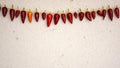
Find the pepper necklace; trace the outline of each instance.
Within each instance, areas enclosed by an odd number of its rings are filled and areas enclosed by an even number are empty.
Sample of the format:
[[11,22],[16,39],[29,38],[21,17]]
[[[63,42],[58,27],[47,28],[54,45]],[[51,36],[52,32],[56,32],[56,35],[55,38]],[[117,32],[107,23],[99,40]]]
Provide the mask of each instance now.
[[99,9],[90,11],[89,12],[88,7],[84,13],[80,8],[79,10],[81,11],[77,12],[76,11],[74,12],[70,12],[69,8],[68,10],[69,11],[65,13],[63,10],[62,13],[57,13],[59,12],[55,13],[46,13],[46,11],[39,13],[41,12],[38,12],[37,7],[35,12],[32,12],[29,8],[29,11],[26,11],[24,7],[23,10],[19,10],[18,8],[16,9],[14,9],[13,4],[11,8],[7,8],[6,5],[2,6],[0,4],[0,11],[2,11],[3,18],[4,16],[5,18],[9,10],[9,13],[11,21],[15,20],[14,19],[14,18],[18,18],[20,15],[22,23],[24,24],[26,19],[26,15],[28,18],[28,20],[31,24],[33,16],[36,22],[38,22],[40,17],[40,13],[41,14],[42,20],[46,20],[47,26],[48,27],[50,27],[52,19],[53,21],[54,19],[54,24],[57,25],[59,21],[60,17],[65,25],[67,19],[68,21],[68,22],[72,24],[73,23],[73,19],[79,19],[81,21],[85,18],[89,21],[91,21],[95,19],[96,18],[96,14],[97,15],[103,18],[104,21],[105,18],[107,14],[109,18],[112,22],[114,13],[115,15],[119,20],[120,14],[119,8],[117,5],[115,8],[111,8],[108,4],[108,8],[106,10],[103,6],[102,9]]

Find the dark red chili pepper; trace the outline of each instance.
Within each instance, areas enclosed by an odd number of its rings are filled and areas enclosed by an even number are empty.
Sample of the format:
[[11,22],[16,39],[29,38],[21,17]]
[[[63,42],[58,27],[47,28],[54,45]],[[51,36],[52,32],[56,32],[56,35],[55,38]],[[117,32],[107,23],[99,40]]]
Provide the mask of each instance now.
[[84,12],[80,11],[82,10],[80,8],[79,16],[79,20],[82,21],[84,17]]
[[57,12],[55,15],[54,13],[54,23],[56,26],[59,20],[60,16]]
[[18,8],[15,13],[16,19],[20,14],[20,10]]
[[74,17],[77,18],[77,12],[74,12]]
[[73,17],[71,11],[70,13],[68,8],[67,18],[68,20],[72,25],[73,21]]
[[90,10],[89,12],[87,8],[87,11],[85,13],[86,18],[90,21],[92,21]]
[[97,14],[100,16],[102,16],[102,11],[98,10],[97,9]]
[[91,15],[94,20],[96,18],[96,14],[94,10],[91,12]]
[[34,15],[36,22],[40,21],[39,20],[39,11],[38,13],[37,9],[36,7],[36,11]]
[[10,10],[10,18],[12,22],[14,19],[15,13],[15,11],[12,4],[12,8]]
[[42,18],[44,21],[46,17],[46,13],[44,11],[42,14]]
[[103,6],[102,14],[103,18],[104,21],[106,14],[106,8],[105,10]]
[[116,9],[115,7],[114,12],[117,18],[119,18],[119,14],[120,16],[119,11],[119,9],[116,5]]
[[2,6],[2,13],[3,17],[6,17],[8,11],[8,7],[7,9],[6,4],[3,8]]
[[109,5],[108,8],[108,14],[111,21],[113,20],[113,11],[110,7]]
[[24,7],[23,10],[21,12],[21,20],[23,24],[24,24],[26,17],[26,12]]
[[64,12],[64,10],[62,14],[61,13],[61,18],[64,23],[66,23],[66,16]]
[[50,13],[48,14],[47,15],[47,27],[49,27],[51,23],[52,19],[52,17],[53,17],[51,13]]

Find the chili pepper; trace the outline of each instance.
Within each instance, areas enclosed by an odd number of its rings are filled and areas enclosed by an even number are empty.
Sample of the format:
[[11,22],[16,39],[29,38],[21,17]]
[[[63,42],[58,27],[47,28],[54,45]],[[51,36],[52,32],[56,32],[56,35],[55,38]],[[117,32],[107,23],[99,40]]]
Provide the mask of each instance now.
[[105,10],[103,6],[102,14],[103,18],[104,21],[106,14],[106,8]]
[[6,4],[3,8],[2,6],[2,13],[3,17],[6,17],[8,11],[8,7],[7,9]]
[[21,19],[23,24],[24,24],[26,17],[26,12],[24,7],[23,10],[21,12]]
[[13,7],[13,4],[12,7],[10,10],[10,18],[12,22],[13,20],[15,15],[15,11]]
[[63,13],[61,15],[62,20],[65,24],[66,22],[66,16],[63,10]]
[[71,11],[70,13],[68,8],[67,18],[68,20],[72,25],[73,21],[73,17]]
[[88,8],[87,11],[85,13],[86,18],[90,21],[92,21],[91,15],[89,10],[88,12]]
[[96,14],[94,10],[91,12],[91,15],[94,20],[96,18]]
[[59,20],[60,16],[57,12],[55,15],[54,13],[54,23],[56,26]]
[[84,12],[80,11],[82,10],[80,8],[79,16],[79,20],[82,21],[84,17]]
[[74,17],[77,18],[77,12],[74,12]]
[[[16,15],[16,18],[20,15],[20,10],[19,9],[16,10],[15,15]],[[18,8],[18,7],[17,7]]]
[[46,17],[46,13],[44,11],[42,14],[42,18],[44,21]]
[[31,10],[29,8],[28,15],[28,20],[31,24],[32,20],[32,16],[33,14]]
[[36,11],[34,15],[36,22],[38,22],[39,18],[39,11],[38,13],[37,9],[36,7]]
[[99,10],[97,10],[97,14],[100,16],[102,16],[102,12]]
[[113,20],[113,11],[110,7],[109,5],[108,8],[108,14],[111,21]]
[[116,5],[116,9],[115,7],[114,12],[117,18],[119,18],[119,9]]
[[47,16],[47,27],[49,27],[51,23],[52,19],[52,17],[53,17],[51,13],[48,13]]

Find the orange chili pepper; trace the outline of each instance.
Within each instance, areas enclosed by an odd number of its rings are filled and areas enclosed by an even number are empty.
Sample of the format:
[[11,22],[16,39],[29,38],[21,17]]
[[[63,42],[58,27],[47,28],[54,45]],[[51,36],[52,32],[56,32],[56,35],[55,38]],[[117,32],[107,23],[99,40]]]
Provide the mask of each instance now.
[[33,14],[31,10],[29,10],[28,13],[28,20],[31,24],[32,20],[32,16]]

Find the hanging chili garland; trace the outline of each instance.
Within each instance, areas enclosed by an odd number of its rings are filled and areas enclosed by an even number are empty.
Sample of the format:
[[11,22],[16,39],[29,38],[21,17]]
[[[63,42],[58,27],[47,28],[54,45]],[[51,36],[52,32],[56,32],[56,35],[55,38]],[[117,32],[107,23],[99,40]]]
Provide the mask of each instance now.
[[[50,13],[46,13],[46,11],[42,12],[41,15],[42,19],[45,20],[46,18],[47,26],[48,27],[50,27],[52,20],[53,18],[54,20],[54,24],[57,25],[59,21],[60,17],[65,25],[66,21],[66,18],[72,25],[73,21],[73,16],[76,20],[78,17],[81,22],[84,18],[84,17],[89,21],[91,21],[95,19],[96,18],[96,14],[102,17],[103,19],[104,20],[106,16],[107,12],[108,14],[108,16],[111,21],[113,20],[113,17],[114,13],[117,18],[119,18],[120,16],[120,12],[118,6],[117,6],[114,8],[113,9],[109,6],[108,5],[108,9],[105,9],[103,6],[101,11],[99,8],[96,12],[93,8],[93,11],[89,11],[87,7],[86,13],[85,11],[84,13],[80,8],[80,11],[77,13],[76,11],[72,13],[73,12],[70,12],[69,8],[67,13],[64,13],[64,10],[61,14],[58,12],[54,14]],[[17,19],[19,15],[21,18],[22,23],[24,24],[24,23],[26,19],[26,15],[28,19],[28,20],[31,24],[33,16],[34,13],[34,18],[36,22],[38,22],[40,17],[40,14],[36,8],[36,12],[33,13],[29,8],[29,11],[26,11],[24,7],[23,10],[19,10],[18,6],[16,10],[15,10],[13,5],[12,4],[12,8],[8,9],[5,4],[2,8],[1,3],[0,5],[0,12],[2,9],[2,13],[3,17],[7,17],[6,16],[8,12],[9,9],[10,18],[12,22],[16,16]]]

